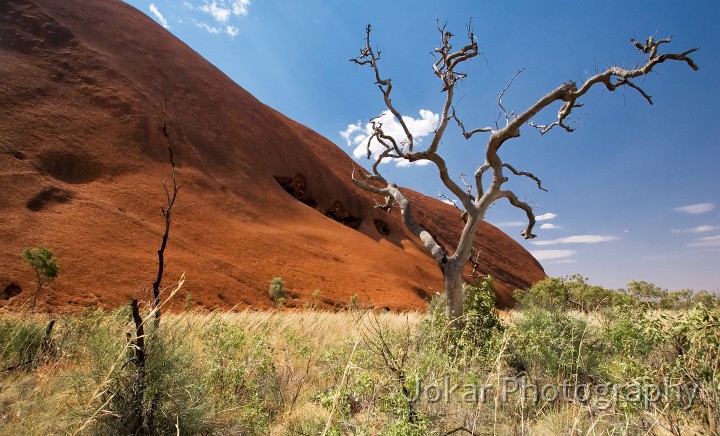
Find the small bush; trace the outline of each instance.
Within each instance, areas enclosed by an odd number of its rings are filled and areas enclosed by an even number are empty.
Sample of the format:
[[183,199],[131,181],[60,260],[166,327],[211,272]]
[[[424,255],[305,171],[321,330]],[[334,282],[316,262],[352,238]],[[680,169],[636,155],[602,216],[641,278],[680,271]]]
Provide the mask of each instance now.
[[684,314],[671,325],[670,333],[679,352],[674,363],[672,381],[683,382],[698,387],[698,396],[696,403],[711,434],[716,434],[720,428],[720,308],[709,308],[701,305]]
[[[141,378],[134,361],[136,357],[133,349],[126,345],[124,335],[116,333],[133,329],[130,322],[111,316],[102,321],[105,331],[100,330],[90,336],[88,343],[93,349],[93,358],[89,376],[95,382],[90,385],[102,387],[101,393],[96,400],[90,413],[95,414],[90,430],[96,434],[124,434],[129,428],[133,428],[138,416],[150,417],[150,422],[143,423],[145,430],[151,434],[175,434],[177,425],[186,434],[206,433],[209,429],[207,418],[206,390],[202,382],[202,374],[194,362],[194,353],[185,340],[189,332],[187,326],[165,324],[161,330],[151,331],[150,323],[146,323],[146,376]],[[140,406],[143,411],[137,410],[136,395],[141,383],[145,393]],[[112,326],[107,324],[114,321],[119,323]],[[88,395],[83,391],[82,396]],[[127,311],[118,311],[122,314]]]
[[35,272],[37,284],[37,287],[32,299],[31,310],[34,310],[37,297],[43,286],[53,281],[58,275],[60,270],[59,265],[52,251],[44,247],[39,247],[35,248],[28,248],[24,250],[21,256],[23,260],[31,266]]
[[653,354],[662,353],[667,346],[667,338],[663,330],[661,320],[644,311],[629,311],[619,308],[610,312],[606,312],[605,321],[597,333],[598,339],[594,346],[602,356],[600,367],[603,378],[607,381],[622,383],[627,380],[638,379],[649,375],[650,360],[653,358]]
[[282,305],[286,301],[287,295],[287,291],[285,288],[285,283],[281,277],[275,277],[270,281],[269,288],[269,295],[271,299],[277,303]]
[[598,286],[589,285],[586,278],[579,275],[574,275],[569,277],[562,278],[548,277],[536,283],[530,288],[526,290],[518,290],[513,294],[521,308],[537,307],[552,311],[578,310],[586,313],[600,309],[628,305],[636,306],[638,302],[636,299],[624,293]]
[[350,310],[355,310],[359,309],[359,299],[357,294],[353,294],[350,298],[347,307]]
[[219,409],[234,410],[233,416],[219,416],[225,421],[234,421],[238,431],[242,430],[241,434],[262,434],[266,432],[271,419],[281,410],[281,394],[275,364],[273,360],[273,350],[264,335],[249,336],[238,326],[222,320],[214,320],[203,333],[202,337],[205,347],[204,353],[207,357],[206,367],[210,367],[205,379],[208,391],[220,406]]
[[32,320],[23,320],[3,319],[0,323],[0,362],[0,370],[23,369],[31,369],[42,354],[42,349],[45,336],[45,327]]
[[430,316],[421,324],[418,335],[426,345],[426,348],[439,351],[444,357],[437,353],[425,353],[424,357],[435,361],[434,366],[446,358],[458,364],[463,362],[468,363],[472,360],[481,361],[497,352],[506,326],[502,322],[495,307],[495,295],[492,283],[492,277],[488,276],[471,284],[466,284],[463,288],[463,301],[464,311],[462,328],[452,327],[448,321],[445,310],[446,306],[446,294],[437,294],[430,302]]
[[521,373],[526,373],[534,380],[576,380],[589,381],[598,374],[598,354],[590,345],[593,341],[592,332],[585,320],[575,318],[563,313],[536,308],[523,311],[523,316],[516,323],[511,332],[511,349],[510,358],[511,366]]

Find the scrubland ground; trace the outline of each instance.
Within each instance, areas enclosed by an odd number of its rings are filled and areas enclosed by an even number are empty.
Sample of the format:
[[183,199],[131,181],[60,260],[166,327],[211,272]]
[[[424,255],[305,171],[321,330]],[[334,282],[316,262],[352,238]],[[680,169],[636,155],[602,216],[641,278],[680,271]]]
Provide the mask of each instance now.
[[305,310],[247,311],[238,313],[198,312],[188,305],[183,313],[163,313],[159,327],[153,326],[153,313],[145,313],[144,365],[140,368],[135,325],[129,307],[109,312],[98,310],[57,316],[50,330],[48,315],[3,314],[0,325],[0,434],[130,434],[136,431],[146,434],[264,434],[297,435],[381,434],[385,435],[514,434],[717,434],[719,402],[720,310],[710,302],[661,309],[656,300],[614,291],[605,296],[581,283],[549,278],[521,296],[519,309],[499,316],[494,309],[489,280],[465,287],[465,328],[453,330],[444,318],[442,297],[437,297],[426,313],[389,313],[357,308],[339,312]]

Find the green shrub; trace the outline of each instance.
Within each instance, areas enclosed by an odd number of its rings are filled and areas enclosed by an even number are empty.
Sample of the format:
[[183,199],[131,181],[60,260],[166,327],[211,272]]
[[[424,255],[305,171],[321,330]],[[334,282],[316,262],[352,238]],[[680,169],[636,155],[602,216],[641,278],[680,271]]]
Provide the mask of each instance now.
[[708,308],[720,308],[720,297],[719,297],[704,290],[702,290],[695,293],[690,297],[693,304],[692,305],[693,307],[697,306],[702,305]]
[[587,278],[577,274],[569,277],[560,278],[548,277],[536,283],[530,288],[526,290],[516,290],[514,296],[518,302],[520,308],[541,308],[552,311],[559,311],[576,310],[584,312],[589,312],[616,307],[629,307],[636,308],[639,304],[639,300],[633,295],[599,286],[588,285]]
[[321,293],[321,289],[316,289],[312,291],[311,299],[303,304],[303,308],[308,309],[314,309],[318,307],[319,301],[319,297]]
[[716,434],[720,428],[720,308],[708,308],[701,305],[685,313],[671,325],[670,333],[678,351],[674,364],[674,370],[672,376],[673,382],[687,383],[698,387],[698,397],[695,405],[701,412],[710,434]]
[[625,310],[621,307],[614,310],[606,312],[603,325],[598,334],[598,341],[594,345],[602,355],[601,364],[601,372],[606,381],[621,383],[631,380],[651,375],[651,361],[654,355],[659,355],[659,360],[667,357],[661,355],[667,347],[667,336],[662,325],[662,319],[655,316],[651,312]]
[[637,281],[633,280],[628,283],[624,292],[633,297],[640,302],[650,308],[656,308],[660,306],[661,300],[666,299],[668,295],[668,291],[648,282],[642,281]]
[[276,370],[272,355],[273,351],[265,337],[260,334],[249,336],[244,333],[240,326],[221,320],[214,320],[203,333],[202,337],[205,348],[204,353],[207,359],[206,365],[209,369],[205,378],[208,390],[218,401],[220,409],[234,410],[233,416],[223,418],[234,422],[237,430],[244,434],[261,434],[266,433],[271,420],[281,409],[282,398]]
[[[89,372],[78,384],[80,399],[93,398],[90,409],[83,411],[89,418],[91,434],[125,434],[139,415],[152,417],[145,430],[151,434],[175,434],[179,425],[183,434],[207,433],[210,428],[206,399],[206,390],[202,382],[202,374],[196,364],[196,357],[190,345],[186,341],[189,331],[189,326],[165,323],[162,329],[153,331],[150,323],[146,323],[145,349],[146,353],[145,377],[141,377],[135,361],[135,353],[126,340],[126,332],[134,331],[134,325],[128,320],[127,308],[94,319],[97,328],[86,333],[86,346],[91,356]],[[145,394],[138,409],[136,393],[142,384]]]
[[[441,351],[449,358],[457,363],[480,359],[481,360],[497,352],[505,327],[498,315],[495,305],[495,296],[492,277],[487,276],[471,284],[465,284],[463,288],[463,306],[464,310],[462,328],[452,327],[448,321],[445,310],[446,304],[446,294],[438,294],[431,300],[429,308],[430,316],[421,324],[418,336],[422,338],[425,349],[436,351]],[[437,360],[443,358],[436,353],[429,353],[427,357]]]
[[21,256],[23,260],[29,264],[35,272],[37,284],[37,287],[32,299],[31,310],[34,310],[37,297],[43,286],[53,281],[58,276],[60,269],[56,258],[51,250],[44,247],[39,247],[35,248],[28,248],[24,250]]
[[287,296],[287,291],[285,288],[285,283],[281,277],[275,277],[270,281],[269,288],[269,295],[272,300],[281,305],[285,303]]
[[347,308],[350,310],[355,310],[359,309],[359,299],[357,294],[353,294],[350,298],[348,302]]
[[527,373],[533,380],[580,380],[585,381],[593,379],[598,375],[599,355],[590,345],[594,340],[593,333],[585,320],[579,319],[557,311],[549,311],[538,307],[523,311],[522,316],[515,324],[511,331],[510,352],[509,359],[512,367],[522,373]]
[[487,276],[482,279],[478,280],[471,284],[466,284],[463,288],[464,322],[464,328],[459,334],[460,346],[482,347],[495,338],[504,331],[505,327],[499,317],[495,307],[496,301],[493,286],[493,280],[491,276]]
[[4,319],[0,323],[0,371],[4,370],[19,369],[31,369],[42,354],[43,343],[45,336],[45,327],[33,320],[26,320]]
[[686,310],[701,304],[707,307],[720,307],[720,298],[704,290],[696,292],[690,289],[670,292],[651,283],[643,281],[630,281],[624,289],[615,290],[587,284],[587,279],[579,275],[574,275],[569,277],[560,278],[548,277],[536,283],[527,290],[516,290],[514,294],[520,309],[536,307],[552,311],[562,311],[575,310],[587,313],[598,312],[607,317],[614,317],[620,314],[637,313],[654,309],[677,310]]

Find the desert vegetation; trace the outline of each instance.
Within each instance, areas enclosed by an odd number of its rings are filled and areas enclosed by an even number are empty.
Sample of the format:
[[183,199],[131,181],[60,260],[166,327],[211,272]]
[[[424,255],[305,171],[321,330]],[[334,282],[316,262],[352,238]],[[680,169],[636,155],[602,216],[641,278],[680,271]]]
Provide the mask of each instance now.
[[34,311],[38,296],[43,286],[51,282],[59,275],[60,269],[58,262],[53,253],[50,249],[43,247],[37,247],[33,248],[28,248],[24,250],[21,256],[24,261],[34,270],[37,286],[29,309]]
[[[645,282],[633,282],[623,291],[588,285],[583,277],[549,278],[517,294],[519,309],[500,314],[495,310],[491,278],[464,287],[465,327],[456,330],[447,319],[443,294],[435,297],[425,312],[396,313],[378,312],[349,301],[347,310],[335,312],[312,310],[312,302],[305,309],[237,312],[165,311],[162,325],[154,324],[153,300],[140,307],[144,329],[144,395],[138,399],[137,328],[130,305],[113,311],[93,310],[53,317],[54,329],[48,330],[48,315],[5,314],[0,321],[0,434],[125,434],[138,416],[150,417],[141,431],[147,434],[480,434],[710,434],[717,431],[719,403],[720,305],[714,295],[702,292],[668,292]],[[168,293],[168,301],[181,292],[181,284]]]

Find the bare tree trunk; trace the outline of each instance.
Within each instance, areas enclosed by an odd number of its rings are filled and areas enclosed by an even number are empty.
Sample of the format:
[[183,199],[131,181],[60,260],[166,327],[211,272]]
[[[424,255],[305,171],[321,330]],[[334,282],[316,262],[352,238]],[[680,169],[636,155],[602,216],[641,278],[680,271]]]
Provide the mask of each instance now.
[[163,276],[164,268],[164,253],[166,249],[168,240],[171,221],[171,216],[178,193],[182,186],[177,184],[176,175],[176,168],[172,146],[168,131],[169,116],[168,111],[168,103],[165,99],[165,105],[161,119],[162,132],[168,145],[169,160],[172,171],[172,193],[169,189],[164,179],[162,183],[166,196],[166,205],[161,208],[162,213],[165,220],[165,227],[161,245],[157,252],[158,258],[158,270],[156,278],[153,284],[153,308],[155,311],[154,326],[157,330],[159,326],[161,316],[160,301],[160,287]]
[[132,397],[131,401],[132,407],[132,415],[128,424],[130,434],[147,434],[149,430],[145,427],[146,419],[143,407],[143,400],[145,396],[146,386],[146,348],[144,327],[144,323],[139,311],[138,303],[136,299],[132,299],[131,304],[131,312],[135,327],[135,337],[132,343],[135,355],[132,361],[137,371],[137,377],[134,385],[132,389]]
[[42,278],[39,273],[36,273],[37,286],[34,294],[32,299],[30,311],[33,312],[35,311],[36,303],[37,298],[41,290],[43,284],[42,282]]
[[443,275],[447,300],[446,311],[446,316],[453,326],[458,327],[462,327],[463,305],[463,298],[462,289],[464,281],[462,275],[463,269],[463,265],[458,262],[453,262],[453,265],[449,265],[444,268]]

